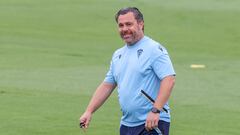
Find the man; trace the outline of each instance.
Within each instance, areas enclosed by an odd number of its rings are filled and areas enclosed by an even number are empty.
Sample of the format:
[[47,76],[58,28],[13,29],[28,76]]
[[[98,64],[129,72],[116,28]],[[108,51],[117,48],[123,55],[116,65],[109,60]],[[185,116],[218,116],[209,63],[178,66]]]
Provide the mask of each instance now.
[[[166,49],[157,42],[144,35],[144,22],[142,13],[136,7],[130,7],[119,10],[115,17],[120,35],[126,44],[126,45],[115,52],[112,57],[110,68],[104,80],[96,90],[84,114],[80,118],[80,124],[82,128],[88,128],[92,115],[104,102],[110,95],[116,86],[118,89],[118,95],[122,113],[120,132],[120,135],[140,135],[138,134],[152,135],[157,134],[156,128],[161,130],[164,135],[169,135],[170,117],[170,109],[168,105],[168,100],[175,82],[175,73],[170,59]],[[141,94],[141,89],[156,101],[153,103],[149,102],[149,100]],[[167,111],[163,111],[164,107]]]

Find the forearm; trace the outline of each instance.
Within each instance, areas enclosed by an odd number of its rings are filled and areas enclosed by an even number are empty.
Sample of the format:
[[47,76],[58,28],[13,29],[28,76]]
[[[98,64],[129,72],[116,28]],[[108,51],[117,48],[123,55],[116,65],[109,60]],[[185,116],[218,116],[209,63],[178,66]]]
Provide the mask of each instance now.
[[159,108],[157,109],[162,109],[164,105],[165,105],[169,98],[171,94],[175,81],[175,76],[168,76],[164,78],[161,82],[161,83],[158,95],[156,101],[155,99],[154,107]]
[[94,113],[106,100],[109,97],[116,86],[117,85],[113,84],[102,82],[96,90],[86,110],[86,111],[90,113]]

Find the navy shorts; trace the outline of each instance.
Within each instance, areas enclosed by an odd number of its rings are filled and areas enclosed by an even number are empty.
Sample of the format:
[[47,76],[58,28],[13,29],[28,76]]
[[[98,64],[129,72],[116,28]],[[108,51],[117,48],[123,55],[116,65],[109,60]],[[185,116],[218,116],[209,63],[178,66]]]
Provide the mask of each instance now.
[[[158,134],[155,130],[147,131],[145,128],[145,124],[142,125],[141,125],[134,127],[130,127],[123,125],[121,125],[120,130],[120,135],[158,135]],[[170,124],[169,122],[161,121],[161,119],[158,123],[158,127],[161,131],[163,135],[169,135],[169,130]]]

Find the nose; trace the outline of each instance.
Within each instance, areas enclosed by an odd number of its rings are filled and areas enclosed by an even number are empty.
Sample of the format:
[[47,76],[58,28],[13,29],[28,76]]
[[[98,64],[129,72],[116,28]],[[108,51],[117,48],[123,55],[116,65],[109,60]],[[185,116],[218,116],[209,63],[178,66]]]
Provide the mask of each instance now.
[[121,29],[122,32],[127,32],[128,31],[128,27],[127,26],[123,26]]

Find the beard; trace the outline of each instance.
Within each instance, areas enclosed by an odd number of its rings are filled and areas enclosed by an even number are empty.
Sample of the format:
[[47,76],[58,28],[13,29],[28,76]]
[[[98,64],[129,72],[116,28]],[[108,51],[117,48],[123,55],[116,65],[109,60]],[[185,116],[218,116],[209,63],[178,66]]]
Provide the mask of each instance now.
[[138,40],[137,32],[129,30],[125,31],[124,31],[120,33],[122,39],[129,45],[131,45],[137,42]]

